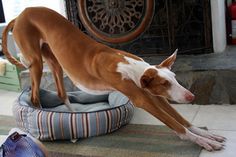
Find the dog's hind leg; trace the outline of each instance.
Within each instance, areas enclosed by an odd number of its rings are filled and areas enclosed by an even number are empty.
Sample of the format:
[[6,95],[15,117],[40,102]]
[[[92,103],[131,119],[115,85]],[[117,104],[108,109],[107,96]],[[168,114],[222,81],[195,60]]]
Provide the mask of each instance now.
[[[32,104],[36,107],[41,107],[39,96],[39,88],[41,80],[42,75],[43,65],[42,59],[41,52],[38,40],[37,33],[34,34],[36,35],[27,35],[25,34],[30,34],[27,29],[23,29],[20,31],[18,31],[14,32],[14,30],[18,30],[15,28],[14,27],[13,33],[14,37],[15,40],[22,53],[22,56],[27,63],[28,64],[27,67],[29,68],[31,81],[31,100]],[[29,42],[24,42],[27,41]]]
[[41,107],[39,97],[39,89],[42,75],[43,65],[42,60],[41,58],[37,58],[36,60],[35,58],[31,64],[29,71],[30,71],[31,83],[32,92],[31,95],[31,100],[34,105],[39,108]]
[[52,52],[48,44],[44,43],[41,48],[43,56],[48,65],[51,70],[51,71],[53,74],[55,82],[57,89],[58,95],[70,110],[73,111],[71,107],[70,102],[67,95],[64,87],[63,76],[63,71],[60,65],[55,57]]

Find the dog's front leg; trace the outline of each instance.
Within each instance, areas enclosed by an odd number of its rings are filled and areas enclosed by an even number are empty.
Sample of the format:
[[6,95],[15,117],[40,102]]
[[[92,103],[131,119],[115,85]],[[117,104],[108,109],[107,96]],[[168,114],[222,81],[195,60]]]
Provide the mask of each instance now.
[[[224,146],[225,145],[221,143],[214,140],[215,139],[211,139],[201,136],[200,136],[190,131],[185,127],[169,114],[161,108],[157,107],[156,104],[157,103],[162,103],[160,102],[153,101],[156,99],[152,99],[152,96],[144,95],[142,95],[144,101],[140,102],[140,101],[136,103],[134,99],[134,103],[137,104],[137,106],[142,108],[157,118],[169,127],[174,130],[179,137],[184,140],[189,140],[203,147],[207,150],[210,151],[217,150],[221,150]],[[143,105],[138,105],[138,104],[142,104]]]
[[162,98],[164,97],[153,96],[153,99],[155,99],[155,106],[162,109],[175,119],[177,121],[181,124],[186,128],[188,128],[192,126],[192,124],[188,121],[173,108],[167,100],[168,99]]
[[187,129],[192,132],[193,133],[194,133],[203,137],[207,137],[206,138],[220,142],[225,142],[226,140],[226,138],[222,136],[214,134],[206,130],[204,130],[195,126],[191,125],[193,126],[191,126]]
[[160,97],[156,97],[153,99],[156,99],[155,102],[158,102],[154,105],[161,108],[171,116],[177,121],[190,131],[195,134],[208,138],[212,140],[214,140],[220,142],[224,142],[226,139],[227,138],[217,135],[211,133],[206,130],[201,129],[193,125],[189,122],[176,111],[168,102],[165,98]]
[[179,137],[184,140],[189,140],[203,147],[207,150],[209,151],[218,150],[222,149],[224,145],[214,140],[209,139],[198,135],[190,131],[180,123],[173,117],[160,107],[157,106],[158,103],[164,103],[155,98],[154,100],[154,97],[140,88],[136,86],[136,84],[130,80],[123,80],[122,83],[117,83],[112,87],[114,87],[128,97],[132,101],[135,106],[141,108],[145,110],[161,121],[173,130],[174,130]]

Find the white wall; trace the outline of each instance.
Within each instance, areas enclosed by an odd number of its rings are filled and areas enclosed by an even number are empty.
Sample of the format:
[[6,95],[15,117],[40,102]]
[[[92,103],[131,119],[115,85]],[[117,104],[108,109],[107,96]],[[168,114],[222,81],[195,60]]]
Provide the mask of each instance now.
[[225,14],[225,4],[224,0],[211,0],[211,5],[212,23],[212,28],[213,40],[213,44],[214,52],[219,53],[224,51],[226,47],[227,42],[226,41],[226,31]]
[[[56,11],[66,17],[66,13],[65,9],[64,0],[2,0],[3,4],[5,19],[6,19],[6,23],[0,25],[0,38],[1,36],[1,31],[9,21],[10,21],[20,14],[26,7],[37,6],[44,6],[52,9]],[[8,47],[11,53],[15,56],[20,52],[18,47],[17,46],[14,42],[12,35],[10,33],[8,40]]]
[[66,16],[65,9],[64,0],[2,0],[4,9],[5,19],[6,17],[6,22],[8,22],[12,19],[19,15],[26,7],[37,6],[44,6],[52,9],[56,11],[64,16]]

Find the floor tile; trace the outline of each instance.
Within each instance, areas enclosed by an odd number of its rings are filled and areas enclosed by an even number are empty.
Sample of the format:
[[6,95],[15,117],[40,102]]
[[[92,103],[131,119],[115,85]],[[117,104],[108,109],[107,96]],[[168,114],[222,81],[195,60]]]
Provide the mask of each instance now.
[[183,104],[175,104],[173,105],[172,105],[180,114],[190,122],[192,122],[195,117],[197,114],[200,108],[200,106],[199,105]]
[[153,116],[144,110],[139,108],[135,108],[134,113],[134,115],[130,123],[133,124],[142,124],[157,125],[163,125],[163,123],[161,122]]
[[205,126],[209,128],[207,129],[224,130],[228,131],[231,130],[235,130],[236,132],[236,105],[209,105],[205,106],[200,106],[200,109],[198,113],[193,121],[193,124],[197,126]]
[[216,134],[218,134],[223,136],[227,138],[227,140],[225,144],[225,149],[220,151],[210,152],[209,152],[205,150],[202,151],[200,155],[200,157],[235,157],[236,155],[236,131],[219,131],[215,130],[213,131],[209,130],[212,132]]
[[0,98],[4,97],[6,93],[6,91],[1,89],[0,90]]
[[0,111],[0,115],[12,115],[12,105],[13,105],[15,100],[16,100],[20,93],[16,92],[8,91],[4,90],[0,90],[0,105],[1,107]]
[[[150,114],[144,110],[139,108],[135,108],[133,119],[131,121],[132,124],[141,124],[158,125],[163,125],[163,123],[158,120]],[[173,105],[172,105],[179,113],[189,121],[192,122],[192,121],[196,115],[199,109],[199,107],[198,105],[182,104],[175,104]]]

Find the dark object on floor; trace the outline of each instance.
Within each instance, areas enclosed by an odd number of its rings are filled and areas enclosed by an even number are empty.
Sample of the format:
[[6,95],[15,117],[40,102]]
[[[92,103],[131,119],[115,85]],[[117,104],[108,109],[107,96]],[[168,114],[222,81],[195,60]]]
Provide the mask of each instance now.
[[1,145],[0,150],[0,157],[46,157],[46,155],[44,151],[41,148],[34,140],[33,138],[25,134],[21,134],[17,132],[12,132],[14,133],[10,134],[3,144]]

